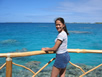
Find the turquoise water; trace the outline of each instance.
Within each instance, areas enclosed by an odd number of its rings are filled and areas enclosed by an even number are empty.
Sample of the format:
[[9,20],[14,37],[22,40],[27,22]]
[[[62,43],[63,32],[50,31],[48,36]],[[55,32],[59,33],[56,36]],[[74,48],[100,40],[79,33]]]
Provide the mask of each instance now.
[[[24,51],[34,51],[41,50],[42,47],[52,47],[54,45],[54,41],[58,33],[55,27],[55,24],[53,23],[0,23],[0,53],[14,52],[19,51],[23,52]],[[87,49],[102,50],[102,24],[66,24],[69,32],[71,34],[68,37],[68,48],[71,49]],[[74,63],[83,63],[89,65],[97,65],[101,63],[102,63],[102,54],[83,53],[78,53],[80,54],[74,53],[70,53],[71,61]],[[48,54],[44,55],[39,55],[27,57],[18,58],[14,58],[13,60],[14,62],[19,64],[23,64],[30,61],[39,61],[41,62],[41,66],[45,64],[47,62],[52,58],[55,57],[55,54]],[[0,61],[0,63],[5,62],[5,59],[1,58]],[[52,63],[48,66],[52,66],[53,62]]]

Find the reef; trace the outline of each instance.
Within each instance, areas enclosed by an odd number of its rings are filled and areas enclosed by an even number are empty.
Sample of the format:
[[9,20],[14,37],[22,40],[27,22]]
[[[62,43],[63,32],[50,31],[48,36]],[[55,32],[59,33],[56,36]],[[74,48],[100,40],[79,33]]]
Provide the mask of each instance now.
[[[84,73],[79,69],[71,65],[68,65],[66,69],[66,73],[65,77],[78,77]],[[13,68],[12,77],[32,77],[33,75],[31,72],[23,68],[18,69],[20,68]],[[40,66],[40,62],[38,61],[30,61],[32,62],[25,63],[25,66],[30,68],[31,69],[35,72],[39,70],[41,67]],[[84,76],[85,77],[101,77],[102,75],[102,67],[99,67],[99,68],[91,72]],[[52,67],[47,67],[41,71],[36,77],[50,77],[51,73]],[[80,66],[84,69],[85,72],[95,67],[96,66],[91,66],[83,64],[76,64]],[[4,68],[0,70],[0,77],[5,77],[5,66]],[[1,67],[1,63],[0,65]]]
[[0,44],[3,45],[19,45],[20,43],[20,42],[14,39],[6,39],[8,40],[4,40],[0,41]]

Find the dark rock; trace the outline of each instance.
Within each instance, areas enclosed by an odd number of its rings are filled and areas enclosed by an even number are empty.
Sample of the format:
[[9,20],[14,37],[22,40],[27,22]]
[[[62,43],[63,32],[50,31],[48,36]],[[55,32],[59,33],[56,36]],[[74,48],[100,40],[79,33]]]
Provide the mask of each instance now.
[[90,34],[92,32],[84,31],[69,31],[70,33],[81,34]]
[[15,51],[11,51],[10,53],[21,52],[28,52],[27,48],[22,48],[21,50],[17,49]]
[[32,61],[27,63],[26,62],[25,66],[33,70],[34,71],[36,71],[41,68],[39,66],[40,62],[38,61]]

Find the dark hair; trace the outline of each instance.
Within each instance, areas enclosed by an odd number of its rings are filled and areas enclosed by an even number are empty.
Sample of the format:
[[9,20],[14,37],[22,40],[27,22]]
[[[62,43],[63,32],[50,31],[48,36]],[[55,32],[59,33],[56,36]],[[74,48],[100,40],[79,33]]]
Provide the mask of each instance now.
[[67,34],[68,36],[69,34],[67,28],[65,24],[65,22],[63,18],[60,17],[56,19],[55,22],[55,24],[58,19],[62,24],[64,24],[65,25],[64,30]]

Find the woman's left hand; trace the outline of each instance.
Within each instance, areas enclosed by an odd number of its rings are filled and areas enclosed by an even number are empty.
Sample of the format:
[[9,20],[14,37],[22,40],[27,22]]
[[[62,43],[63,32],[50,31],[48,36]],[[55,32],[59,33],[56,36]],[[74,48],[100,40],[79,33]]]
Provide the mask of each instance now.
[[40,50],[47,51],[48,51],[49,48],[47,47],[48,48],[43,48]]
[[45,48],[40,49],[43,51],[44,51],[47,49]]

